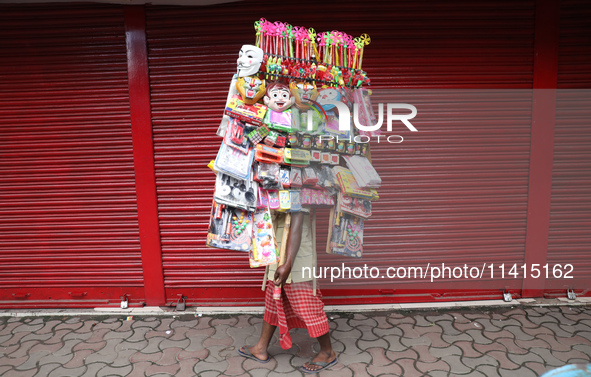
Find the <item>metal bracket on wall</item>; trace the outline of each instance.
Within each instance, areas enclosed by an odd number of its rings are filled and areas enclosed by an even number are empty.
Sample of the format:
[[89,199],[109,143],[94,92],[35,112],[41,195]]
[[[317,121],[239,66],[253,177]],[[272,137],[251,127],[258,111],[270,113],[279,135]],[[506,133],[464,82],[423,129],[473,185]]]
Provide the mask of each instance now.
[[512,300],[512,294],[506,290],[503,293],[503,300],[506,302],[511,302]]
[[567,289],[567,298],[570,300],[576,300],[576,295],[574,291],[575,290],[569,289]]

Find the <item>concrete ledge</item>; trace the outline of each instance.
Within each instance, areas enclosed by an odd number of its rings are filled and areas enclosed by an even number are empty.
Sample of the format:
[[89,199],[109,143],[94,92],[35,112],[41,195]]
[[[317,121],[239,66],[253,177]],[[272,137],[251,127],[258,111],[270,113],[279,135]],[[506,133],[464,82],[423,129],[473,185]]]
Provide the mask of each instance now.
[[[124,309],[116,307],[99,307],[92,309],[46,309],[0,310],[0,317],[19,317],[102,316],[106,315],[115,316],[169,316],[192,315],[199,317],[203,315],[228,315],[247,314],[262,315],[264,311],[263,306],[232,307],[197,307],[188,307],[186,311],[177,311],[172,307],[140,307]],[[582,297],[572,301],[566,298],[546,299],[518,299],[507,302],[500,300],[486,300],[418,303],[384,304],[350,305],[325,305],[325,311],[331,313],[382,311],[426,310],[498,307],[534,307],[569,306],[586,306],[591,304],[591,297]]]

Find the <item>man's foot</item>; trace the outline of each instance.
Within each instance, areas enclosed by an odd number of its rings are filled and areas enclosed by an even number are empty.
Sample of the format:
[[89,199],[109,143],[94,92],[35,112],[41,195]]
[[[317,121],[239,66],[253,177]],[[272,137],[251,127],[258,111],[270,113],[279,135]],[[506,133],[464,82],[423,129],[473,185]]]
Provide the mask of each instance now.
[[266,351],[267,350],[262,351],[258,349],[255,344],[255,346],[249,347],[244,346],[239,349],[238,352],[242,357],[248,358],[261,363],[265,363],[270,362],[271,358]]
[[310,374],[319,372],[332,366],[336,364],[338,360],[334,351],[328,352],[321,351],[309,362],[305,363],[300,369],[302,372]]

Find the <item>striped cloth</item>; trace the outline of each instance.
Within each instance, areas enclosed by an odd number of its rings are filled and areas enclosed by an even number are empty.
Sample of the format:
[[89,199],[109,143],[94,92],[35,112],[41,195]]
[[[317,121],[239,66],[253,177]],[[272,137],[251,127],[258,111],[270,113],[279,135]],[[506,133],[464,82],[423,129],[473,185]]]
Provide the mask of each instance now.
[[315,338],[325,334],[329,331],[328,319],[323,309],[322,295],[317,288],[316,295],[313,295],[313,287],[312,282],[303,282],[284,284],[280,301],[273,299],[273,291],[275,287],[272,281],[268,281],[265,297],[265,307],[264,320],[271,325],[278,326],[280,331],[280,344],[283,349],[288,349],[292,347],[292,341],[289,333],[289,329],[296,328],[303,328],[307,329],[310,336]]

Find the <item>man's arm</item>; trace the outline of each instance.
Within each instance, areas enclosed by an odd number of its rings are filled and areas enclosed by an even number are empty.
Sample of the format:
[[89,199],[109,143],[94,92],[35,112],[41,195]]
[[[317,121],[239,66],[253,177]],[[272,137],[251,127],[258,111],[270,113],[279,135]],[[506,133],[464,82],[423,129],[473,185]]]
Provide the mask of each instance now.
[[287,279],[290,273],[297,254],[300,248],[304,216],[303,212],[295,212],[291,214],[291,224],[289,229],[284,228],[284,232],[289,231],[288,235],[286,249],[286,258],[285,263],[277,268],[274,277],[274,281],[275,285],[283,285]]

